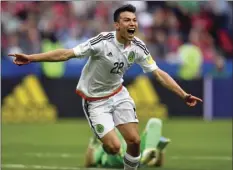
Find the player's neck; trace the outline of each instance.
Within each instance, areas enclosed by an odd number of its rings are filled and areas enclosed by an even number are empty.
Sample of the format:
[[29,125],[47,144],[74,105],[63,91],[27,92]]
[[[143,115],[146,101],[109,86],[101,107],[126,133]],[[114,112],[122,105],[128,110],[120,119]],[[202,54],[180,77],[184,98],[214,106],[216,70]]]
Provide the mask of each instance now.
[[119,43],[124,45],[124,48],[128,47],[131,43],[131,42],[127,40],[122,37],[121,36],[120,34],[116,33],[116,38]]

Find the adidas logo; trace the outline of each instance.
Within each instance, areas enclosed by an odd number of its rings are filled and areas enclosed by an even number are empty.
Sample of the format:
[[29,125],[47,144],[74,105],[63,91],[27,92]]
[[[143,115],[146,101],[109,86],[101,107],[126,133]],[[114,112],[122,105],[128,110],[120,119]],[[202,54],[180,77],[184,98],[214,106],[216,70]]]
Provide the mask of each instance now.
[[137,107],[137,109],[136,111],[139,118],[146,118],[155,117],[163,119],[166,119],[168,115],[168,110],[167,106],[161,103],[159,97],[159,96],[147,76],[138,76],[134,81],[133,83],[127,86],[127,88]]
[[107,56],[112,57],[112,55],[113,57],[112,52],[109,52],[107,55]]
[[49,100],[40,83],[36,76],[32,75],[29,75],[18,85],[14,88],[13,92],[7,96],[3,99],[2,112],[2,122],[5,123],[16,123],[29,122],[27,123],[36,122],[54,122],[57,118],[57,111],[55,106],[49,103]]

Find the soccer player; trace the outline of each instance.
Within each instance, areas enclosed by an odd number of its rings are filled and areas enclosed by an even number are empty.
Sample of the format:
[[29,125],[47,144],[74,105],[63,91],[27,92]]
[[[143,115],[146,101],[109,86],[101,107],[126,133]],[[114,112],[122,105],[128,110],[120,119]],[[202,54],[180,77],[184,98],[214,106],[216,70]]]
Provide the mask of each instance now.
[[[164,152],[165,148],[170,141],[171,140],[161,136],[162,126],[162,121],[159,119],[155,118],[151,118],[147,123],[147,124],[141,136],[141,149],[142,157],[140,161],[140,166],[155,166],[159,167],[163,165],[164,161]],[[102,147],[102,146],[98,140],[94,137],[91,138],[87,149],[85,163],[85,167],[99,167],[106,168],[110,167],[119,168],[123,167],[123,160],[124,154],[126,151],[126,144],[122,136],[116,128],[116,132],[121,142],[121,147],[120,152],[116,155],[110,155],[105,152]]]
[[138,26],[137,20],[135,15],[136,9],[133,5],[124,5],[116,10],[113,15],[114,21],[115,31],[111,32],[103,32],[96,36],[77,46],[72,49],[59,49],[44,53],[28,55],[26,54],[9,54],[9,56],[15,56],[13,62],[18,65],[24,65],[33,62],[54,62],[65,61],[74,58],[78,58],[89,57],[89,58],[83,69],[75,92],[83,98],[83,108],[88,121],[93,131],[103,144],[105,151],[111,154],[117,154],[120,150],[120,141],[114,129],[116,126],[124,138],[127,144],[127,150],[124,156],[124,170],[136,170],[139,164],[140,156],[140,138],[138,130],[138,118],[137,120],[135,105],[126,88],[122,85],[123,81],[123,76],[125,72],[132,64],[136,63],[140,65],[144,72],[152,72],[156,78],[162,85],[175,93],[183,99],[188,106],[195,106],[197,102],[202,100],[192,95],[187,93],[165,72],[158,68],[157,64],[153,59],[145,45],[140,39],[135,36]]

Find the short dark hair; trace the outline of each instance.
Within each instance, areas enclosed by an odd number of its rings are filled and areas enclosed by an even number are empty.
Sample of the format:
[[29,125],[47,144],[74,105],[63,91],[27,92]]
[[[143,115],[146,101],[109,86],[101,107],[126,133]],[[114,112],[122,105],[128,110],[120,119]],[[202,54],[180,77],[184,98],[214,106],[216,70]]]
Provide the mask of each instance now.
[[136,7],[134,7],[134,6],[130,4],[125,4],[127,5],[124,5],[119,8],[115,10],[113,18],[115,23],[116,22],[117,22],[121,13],[124,12],[130,12],[135,13],[136,11]]

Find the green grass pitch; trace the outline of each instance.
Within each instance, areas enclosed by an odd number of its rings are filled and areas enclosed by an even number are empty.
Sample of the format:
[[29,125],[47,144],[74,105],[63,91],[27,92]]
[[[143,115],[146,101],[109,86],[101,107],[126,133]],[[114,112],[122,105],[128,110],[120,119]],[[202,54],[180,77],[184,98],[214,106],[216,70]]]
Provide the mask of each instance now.
[[[2,130],[1,163],[2,170],[86,170],[83,167],[84,155],[88,142],[89,138],[92,134],[90,129],[86,120],[75,119],[73,120],[61,120],[54,124],[7,124],[1,126]],[[200,119],[170,119],[163,122],[163,135],[172,139],[172,143],[167,147],[165,165],[161,168],[156,168],[159,170],[232,170],[232,120],[217,120],[210,122],[206,122]],[[145,121],[140,121],[140,130],[145,125]]]

